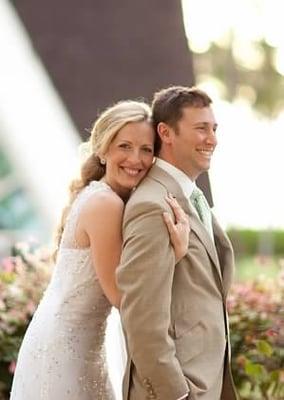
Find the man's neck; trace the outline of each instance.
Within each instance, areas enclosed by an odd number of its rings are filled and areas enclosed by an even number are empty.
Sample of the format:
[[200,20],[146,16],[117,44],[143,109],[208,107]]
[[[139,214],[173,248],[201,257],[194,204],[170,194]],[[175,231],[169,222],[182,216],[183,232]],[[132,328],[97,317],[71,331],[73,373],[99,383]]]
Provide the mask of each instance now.
[[182,189],[186,198],[190,197],[191,194],[195,186],[195,184],[184,172],[177,168],[172,164],[165,160],[158,158],[157,157],[156,164],[156,165],[162,169],[170,175],[179,184]]
[[190,175],[184,170],[180,168],[178,164],[174,158],[169,156],[162,153],[157,156],[157,158],[158,158],[164,162],[165,162],[170,165],[174,168],[176,169],[187,176],[192,182],[195,182],[197,177]]

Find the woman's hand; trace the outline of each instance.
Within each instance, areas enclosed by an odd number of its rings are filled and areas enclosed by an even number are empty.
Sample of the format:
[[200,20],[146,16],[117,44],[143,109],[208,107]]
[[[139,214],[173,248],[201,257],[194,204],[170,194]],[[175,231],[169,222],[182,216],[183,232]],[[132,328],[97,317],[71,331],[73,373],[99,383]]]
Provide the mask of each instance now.
[[165,198],[167,202],[168,202],[172,209],[175,217],[175,221],[173,221],[171,215],[167,212],[163,213],[164,220],[168,229],[170,237],[171,242],[175,252],[176,263],[180,261],[184,257],[188,250],[189,236],[190,229],[188,217],[176,200],[171,194]]

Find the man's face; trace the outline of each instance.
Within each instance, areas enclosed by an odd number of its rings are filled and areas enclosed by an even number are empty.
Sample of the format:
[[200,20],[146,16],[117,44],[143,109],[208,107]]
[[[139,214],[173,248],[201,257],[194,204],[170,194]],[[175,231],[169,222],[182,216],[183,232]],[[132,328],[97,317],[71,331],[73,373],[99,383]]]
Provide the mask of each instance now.
[[216,134],[217,124],[211,107],[184,107],[182,117],[178,122],[176,128],[171,128],[171,135],[172,155],[175,166],[184,172],[194,181],[202,172],[209,170],[211,158],[217,144]]

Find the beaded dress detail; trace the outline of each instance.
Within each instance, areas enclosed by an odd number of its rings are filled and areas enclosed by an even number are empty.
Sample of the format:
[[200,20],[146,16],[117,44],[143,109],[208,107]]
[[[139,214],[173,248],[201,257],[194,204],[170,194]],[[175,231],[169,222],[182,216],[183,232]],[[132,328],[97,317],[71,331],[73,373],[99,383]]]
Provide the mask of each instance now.
[[105,348],[105,341],[106,321],[111,309],[111,305],[105,296],[98,281],[91,259],[90,248],[78,248],[74,235],[81,208],[89,198],[97,192],[112,190],[103,182],[93,181],[79,193],[71,207],[66,223],[56,263],[51,280],[28,328],[19,353],[10,400],[115,400],[107,372]]

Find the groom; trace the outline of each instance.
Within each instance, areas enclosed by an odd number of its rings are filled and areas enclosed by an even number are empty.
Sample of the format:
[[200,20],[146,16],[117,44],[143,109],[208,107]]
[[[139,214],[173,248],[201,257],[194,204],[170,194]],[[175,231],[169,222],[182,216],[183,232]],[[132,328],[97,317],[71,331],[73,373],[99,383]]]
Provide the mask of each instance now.
[[[123,400],[144,400],[148,399],[171,400],[189,399],[194,400],[236,400],[236,396],[230,369],[230,355],[228,319],[226,309],[226,297],[232,280],[233,268],[233,255],[230,242],[212,214],[202,193],[196,188],[195,180],[203,172],[208,170],[217,143],[216,134],[217,125],[211,106],[211,100],[206,93],[198,89],[177,86],[167,88],[155,94],[153,104],[153,121],[156,132],[155,148],[157,160],[147,176],[132,195],[126,206],[123,227],[124,246],[121,262],[117,272],[117,282],[122,293],[121,316],[126,339],[129,358],[124,379]],[[171,212],[165,198],[170,192],[178,201],[188,215],[191,228],[187,255],[175,266],[175,256],[162,215],[163,211]]]

